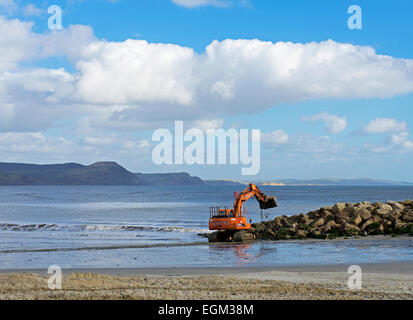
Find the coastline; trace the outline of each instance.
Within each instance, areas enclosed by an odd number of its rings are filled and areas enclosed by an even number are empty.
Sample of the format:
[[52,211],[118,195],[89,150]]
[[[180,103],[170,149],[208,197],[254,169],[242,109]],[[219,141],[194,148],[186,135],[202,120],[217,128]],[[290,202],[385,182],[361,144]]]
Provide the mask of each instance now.
[[48,271],[43,269],[9,270],[0,270],[0,299],[157,299],[195,299],[199,300],[210,299],[220,299],[224,300],[239,299],[401,299],[413,299],[413,262],[370,263],[360,264],[362,271],[362,290],[350,290],[347,285],[349,275],[347,271],[348,265],[339,264],[335,265],[276,267],[221,267],[151,268],[63,269],[63,277],[62,290],[51,290],[47,288]]

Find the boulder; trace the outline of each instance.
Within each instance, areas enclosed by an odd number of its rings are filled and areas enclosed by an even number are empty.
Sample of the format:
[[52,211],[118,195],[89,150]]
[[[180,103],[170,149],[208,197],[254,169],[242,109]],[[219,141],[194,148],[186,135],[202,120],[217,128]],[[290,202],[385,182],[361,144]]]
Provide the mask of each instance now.
[[343,213],[342,213],[335,215],[335,219],[336,223],[341,224],[344,222],[349,222],[350,218],[351,217]]
[[407,200],[402,203],[406,206],[413,206],[413,200]]
[[350,220],[351,224],[356,225],[354,226],[358,226],[363,220],[362,217],[358,214],[355,216]]
[[374,234],[372,235],[378,234],[382,234],[384,231],[384,226],[378,223],[373,223],[367,227],[368,233],[369,234]]
[[383,219],[381,222],[381,224],[385,227],[391,227],[393,224],[391,221]]
[[324,233],[328,232],[332,229],[335,228],[339,228],[340,226],[340,225],[333,221],[330,221],[326,223],[320,230],[320,231]]
[[313,225],[315,227],[319,227],[323,225],[324,225],[325,221],[323,218],[318,219],[315,223],[314,221]]
[[398,221],[394,223],[394,228],[396,229],[400,229],[400,230],[405,228],[407,225],[407,223],[403,223],[403,222]]
[[402,204],[398,202],[396,202],[391,205],[393,209],[394,210],[399,210],[403,211],[405,208],[406,207]]
[[208,238],[209,242],[231,242],[232,240],[232,232],[224,231],[218,231],[208,234]]
[[377,203],[378,209],[385,212],[388,212],[393,210],[392,206],[388,204],[382,203]]
[[371,218],[372,216],[371,212],[369,210],[365,209],[362,209],[358,211],[358,213],[361,217],[363,220],[367,220]]
[[312,211],[308,213],[308,217],[311,219],[315,219],[321,217],[321,213],[318,211]]
[[307,232],[304,230],[299,230],[297,231],[295,236],[298,238],[302,239],[307,237]]
[[333,213],[336,214],[337,214],[343,211],[346,206],[346,204],[344,203],[336,203],[332,208]]
[[385,220],[385,219],[377,215],[373,215],[375,216],[372,216],[372,218],[374,222],[378,222],[380,223]]
[[311,219],[306,215],[301,216],[298,220],[298,223],[307,226],[311,223]]
[[288,226],[289,224],[289,218],[287,216],[283,215],[284,216],[278,217],[280,218],[280,222],[282,226]]
[[343,211],[346,214],[350,216],[353,216],[357,208],[355,208],[355,207],[351,205],[352,206],[346,206]]
[[243,230],[236,232],[233,236],[233,240],[237,242],[239,242],[255,240],[256,238],[254,234],[250,232]]
[[404,222],[409,223],[413,223],[413,212],[409,213],[403,214],[402,219]]
[[323,218],[327,221],[334,219],[334,214],[329,210],[325,210],[323,209],[321,213],[322,218]]
[[331,211],[332,210],[332,206],[325,206],[321,207],[322,210]]
[[364,222],[363,223],[360,227],[361,230],[364,231],[365,231],[368,226],[374,223],[374,220],[372,219],[370,219]]
[[350,233],[355,233],[360,232],[360,229],[358,227],[346,222],[343,222],[340,227],[340,231],[347,234]]

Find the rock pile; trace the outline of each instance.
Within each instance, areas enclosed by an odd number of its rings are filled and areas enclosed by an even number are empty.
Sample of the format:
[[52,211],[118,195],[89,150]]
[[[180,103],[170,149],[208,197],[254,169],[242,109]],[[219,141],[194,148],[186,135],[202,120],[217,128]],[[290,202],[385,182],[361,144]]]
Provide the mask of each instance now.
[[361,202],[356,204],[350,203],[337,203],[331,207],[323,207],[318,210],[309,212],[310,213],[290,216],[278,216],[274,220],[253,224],[251,230],[247,231],[241,231],[234,234],[214,232],[208,236],[210,241],[241,241],[257,239],[280,240],[313,238],[322,239],[332,239],[341,236],[360,236],[384,234],[409,234],[413,237],[413,200],[409,200],[402,202],[391,201],[384,203],[379,203]]

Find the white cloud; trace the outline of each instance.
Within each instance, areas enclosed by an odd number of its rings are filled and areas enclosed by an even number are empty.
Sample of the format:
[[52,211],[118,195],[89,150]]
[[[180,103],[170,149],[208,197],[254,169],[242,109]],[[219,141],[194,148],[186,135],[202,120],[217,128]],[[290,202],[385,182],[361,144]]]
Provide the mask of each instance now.
[[406,122],[399,122],[395,119],[389,118],[375,118],[374,120],[370,121],[370,123],[364,128],[365,132],[370,133],[378,133],[397,132],[401,132],[406,131],[407,126]]
[[285,144],[289,142],[289,136],[284,130],[280,129],[267,133],[261,133],[261,141],[265,143],[269,143],[275,145]]
[[23,15],[28,16],[40,16],[45,11],[35,6],[34,4],[30,3],[22,7],[22,11]]
[[15,1],[13,0],[0,0],[0,14],[2,11],[1,12],[2,8],[7,14],[11,14],[16,11],[18,7]]
[[413,151],[413,141],[409,139],[409,135],[408,132],[400,132],[402,133],[392,134],[391,137],[391,142],[393,146],[402,148],[401,149],[401,151]]
[[58,32],[48,32],[41,34],[32,32],[33,22],[24,22],[17,19],[10,19],[0,16],[0,76],[2,71],[11,71],[17,69],[20,63],[37,59],[53,57],[66,57],[73,61],[79,60],[82,49],[94,41],[93,31],[89,26],[75,25]]
[[165,102],[177,105],[190,105],[193,101],[194,87],[196,79],[192,77],[193,64],[195,63],[194,50],[170,44],[151,44],[142,40],[128,40],[120,43],[99,41],[91,44],[83,51],[82,59],[77,63],[77,67],[81,74],[80,78],[77,84],[79,94],[82,99],[90,103],[122,104],[145,103],[154,103]]
[[[373,48],[338,43],[331,40],[318,43],[265,42],[258,40],[237,40],[213,41],[200,55],[191,48],[170,44],[155,44],[140,40],[128,40],[121,42],[111,42],[95,39],[92,28],[84,26],[72,26],[60,32],[34,33],[31,23],[0,18],[0,46],[0,132],[42,132],[66,120],[78,121],[78,133],[81,138],[79,147],[69,146],[60,140],[44,141],[49,148],[86,156],[91,149],[98,156],[99,148],[113,151],[114,146],[121,148],[120,154],[128,150],[148,146],[147,141],[130,139],[112,134],[117,131],[131,130],[136,131],[169,126],[176,118],[203,128],[222,126],[224,116],[258,113],[284,103],[327,98],[358,98],[389,97],[413,91],[413,61],[375,54]],[[276,130],[263,136],[263,140],[298,153],[304,150],[330,150],[332,143],[326,138],[321,139],[312,146],[307,146],[308,140],[299,141],[282,130]],[[67,57],[76,71],[72,73],[62,68],[27,68],[24,63],[50,57]],[[327,133],[342,132],[346,126],[346,118],[327,114],[315,115],[325,122]],[[389,137],[393,146],[399,145],[406,149],[411,148],[412,142],[406,135],[407,130],[385,129],[394,136]],[[28,135],[26,141],[29,145],[38,146],[42,138]],[[380,125],[378,121],[368,128],[373,133]]]
[[62,69],[51,69],[40,68],[0,73],[0,88],[2,88],[0,96],[0,109],[2,113],[2,117],[0,117],[0,131],[32,131],[43,130],[51,126],[54,121],[66,119],[74,114],[78,109],[69,98],[73,94],[74,90],[73,84],[74,76]]
[[325,112],[309,117],[303,117],[304,122],[305,121],[316,121],[321,120],[325,123],[326,127],[325,126],[325,131],[330,134],[336,134],[341,132],[345,130],[347,126],[347,122],[346,117],[340,117],[336,115],[332,115]]
[[363,131],[369,134],[388,134],[385,144],[379,145],[368,145],[367,148],[373,152],[378,153],[392,152],[396,152],[396,153],[413,151],[413,141],[409,139],[408,127],[406,121],[399,122],[393,118],[376,118],[372,120],[365,126]]
[[114,134],[95,133],[95,135],[85,136],[78,142],[72,142],[63,137],[58,137],[54,138],[48,137],[42,132],[12,132],[0,133],[0,156],[3,162],[19,162],[52,163],[72,161],[87,164],[105,159],[117,161],[121,163],[129,162],[129,166],[134,165],[137,160],[140,163],[151,163],[151,145],[147,140],[143,139],[134,140]]
[[[257,40],[229,40],[212,42],[203,54],[198,54],[191,48],[168,44],[152,44],[142,40],[128,40],[124,42],[113,42],[95,41],[85,48],[76,66],[79,72],[79,79],[76,85],[79,98],[87,103],[102,104],[119,104],[139,106],[139,115],[144,117],[155,114],[174,119],[186,117],[201,118],[212,115],[235,114],[257,112],[274,107],[278,104],[314,99],[333,98],[356,98],[389,97],[413,91],[413,61],[377,55],[372,48],[337,43],[331,40],[319,43],[298,44],[281,42],[274,43]],[[327,130],[333,133],[341,131],[345,126],[345,119],[341,118],[327,119]]]
[[[15,119],[26,116],[28,107],[19,107],[28,103],[38,111],[35,118],[42,114],[51,119],[37,123],[48,124],[70,114],[74,117],[78,116],[79,105],[83,105],[84,116],[93,119],[92,124],[114,129],[137,130],[164,125],[172,120],[179,119],[187,121],[222,118],[227,115],[257,113],[283,103],[295,102],[313,99],[389,97],[404,93],[413,92],[413,61],[377,55],[372,48],[338,43],[331,40],[318,43],[267,42],[258,40],[236,40],[214,41],[199,55],[192,48],[160,43],[155,44],[142,40],[128,40],[121,42],[110,42],[96,39],[91,28],[84,26],[72,26],[60,32],[33,33],[31,23],[0,18],[0,28],[7,31],[0,34],[0,91],[4,92],[2,100],[8,107],[8,116],[14,115]],[[22,71],[19,64],[26,61],[57,56],[69,58],[77,70],[73,75],[64,70],[38,69]],[[334,133],[345,130],[345,118],[323,114],[327,132]],[[67,106],[68,110],[56,118],[56,112],[49,113],[48,104],[53,103]],[[42,129],[31,124],[30,131]]]
[[221,129],[224,122],[224,120],[222,119],[213,119],[205,120],[207,119],[204,119],[200,120],[195,120],[193,123],[193,127],[202,130],[206,134],[208,129],[212,130]]
[[1,16],[0,17],[0,72],[13,69],[17,66],[18,63],[32,57],[35,53],[33,48],[36,44],[37,35],[32,33],[31,30],[33,23],[29,22],[23,22],[17,19],[9,20]]

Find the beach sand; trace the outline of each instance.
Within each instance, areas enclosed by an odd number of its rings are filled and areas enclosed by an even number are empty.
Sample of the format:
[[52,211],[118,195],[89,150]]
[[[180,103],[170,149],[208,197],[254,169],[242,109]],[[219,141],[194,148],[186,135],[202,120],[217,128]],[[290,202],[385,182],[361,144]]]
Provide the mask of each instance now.
[[241,299],[398,299],[413,299],[413,262],[399,263],[368,264],[362,265],[362,290],[349,290],[347,283],[350,275],[346,272],[349,265],[284,267],[189,268],[113,269],[63,269],[63,277],[62,290],[50,290],[47,286],[48,275],[45,270],[0,270],[0,299],[166,299],[216,299],[220,300]]

